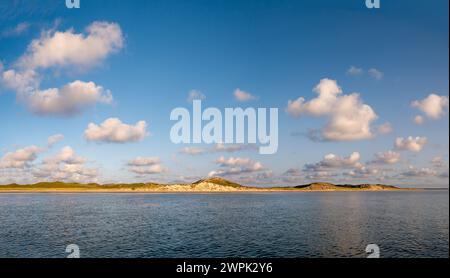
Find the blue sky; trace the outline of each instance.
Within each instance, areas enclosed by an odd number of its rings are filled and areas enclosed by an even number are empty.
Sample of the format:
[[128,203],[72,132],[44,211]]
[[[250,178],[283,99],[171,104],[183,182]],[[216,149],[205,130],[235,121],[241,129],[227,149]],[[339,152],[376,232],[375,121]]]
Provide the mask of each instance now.
[[[2,64],[0,88],[0,183],[60,179],[65,180],[109,182],[126,181],[191,181],[222,169],[224,177],[244,183],[261,185],[306,183],[315,180],[356,183],[373,182],[420,186],[448,186],[448,157],[449,147],[448,126],[448,1],[382,1],[381,9],[367,9],[363,0],[327,1],[130,1],[81,1],[81,9],[67,9],[63,0],[48,1],[3,1],[0,5],[0,60]],[[168,135],[173,124],[168,117],[175,107],[192,108],[186,98],[193,89],[204,95],[203,106],[222,109],[226,107],[279,107],[279,149],[275,155],[261,155],[244,145],[240,151],[213,151],[200,155],[191,155],[180,152],[184,148],[214,149],[214,146],[174,145]],[[289,100],[294,101],[301,97],[307,102],[318,96],[312,89],[326,78],[335,81],[342,89],[341,95],[360,93],[358,100],[371,108],[378,118],[370,122],[370,138],[313,140],[307,136],[308,130],[325,130],[328,122],[346,111],[317,116],[317,112],[298,107],[299,118],[286,111]],[[23,73],[30,69],[38,75],[39,86],[26,94],[40,94],[47,88],[60,88],[74,81],[91,82],[103,88],[102,97],[111,92],[114,101],[96,101],[80,104],[78,114],[32,107],[35,103],[7,81],[5,72]],[[85,56],[66,51],[63,58],[48,58],[59,55],[57,49],[43,54],[45,43],[54,39],[57,32],[88,37],[87,27],[102,21],[114,31],[100,36],[101,46],[82,41],[79,47],[90,59],[81,61]],[[115,118],[132,128],[141,120],[147,123],[145,134],[136,139],[111,140],[105,137],[87,140],[84,135],[90,122],[100,126],[108,118]],[[232,93],[238,88],[252,95],[257,99],[244,102],[237,100]],[[83,163],[75,163],[62,159],[62,153],[83,159]],[[64,139],[49,145],[46,138],[56,134],[64,135]],[[30,45],[33,40],[42,43],[42,52],[31,51]],[[387,123],[391,126],[390,132],[378,132],[378,127]],[[34,60],[18,65],[23,56]],[[350,159],[353,152],[359,153],[358,159]],[[57,176],[44,169],[56,169]],[[137,157],[148,159],[138,164]],[[405,138],[395,146],[396,139]]]

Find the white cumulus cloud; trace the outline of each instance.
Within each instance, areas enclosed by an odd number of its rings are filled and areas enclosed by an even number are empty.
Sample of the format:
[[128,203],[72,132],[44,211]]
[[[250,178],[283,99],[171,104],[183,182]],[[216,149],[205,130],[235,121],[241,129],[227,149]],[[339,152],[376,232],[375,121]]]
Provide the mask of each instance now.
[[138,175],[144,175],[159,174],[165,172],[166,170],[163,166],[159,164],[157,164],[153,165],[140,167],[130,167],[129,170],[134,173]]
[[438,172],[432,169],[428,168],[416,168],[412,166],[410,166],[408,170],[400,174],[401,176],[418,178],[427,177],[434,177],[438,176]]
[[84,157],[78,156],[70,146],[66,146],[59,151],[56,155],[44,158],[41,164],[33,170],[33,176],[41,181],[45,180],[50,181],[77,182],[81,183],[92,182],[96,182],[99,174],[97,169],[88,167],[86,165],[87,161]]
[[380,152],[375,154],[375,158],[372,162],[372,163],[379,164],[394,164],[400,161],[401,155],[400,153],[393,151],[388,151],[384,152]]
[[372,178],[376,177],[379,173],[380,172],[379,170],[375,168],[371,168],[366,166],[361,166],[361,167],[354,169],[348,172],[345,172],[344,175],[349,177],[361,179],[362,178],[368,179],[366,178]]
[[440,96],[436,94],[430,94],[429,96],[422,100],[416,100],[411,103],[411,106],[418,109],[424,113],[425,115],[431,119],[436,120],[441,118],[445,112],[449,105],[449,101],[447,96]]
[[101,86],[97,86],[94,82],[90,82],[75,81],[60,88],[53,88],[42,91],[37,91],[26,97],[26,101],[31,111],[39,115],[56,115],[69,116],[81,113],[85,109],[93,106],[97,103],[104,103],[108,104],[112,102],[112,96],[110,92],[104,90]]
[[253,95],[238,88],[234,91],[234,96],[236,100],[240,102],[244,102],[254,100],[258,99],[257,98],[257,97]]
[[305,171],[310,172],[312,171],[319,172],[331,169],[333,168],[338,169],[353,168],[361,166],[360,160],[361,156],[359,152],[354,152],[347,157],[342,157],[332,153],[325,155],[323,159],[319,162],[314,164],[306,164],[304,168]]
[[427,138],[425,137],[413,137],[411,136],[407,138],[396,138],[394,145],[396,149],[401,150],[406,150],[414,152],[419,152],[423,149],[427,142]]
[[60,150],[60,152],[55,155],[51,157],[48,157],[43,160],[46,163],[58,163],[62,162],[66,164],[82,164],[86,162],[86,160],[82,157],[78,156],[75,152],[70,146],[66,146]]
[[160,158],[158,157],[136,157],[136,158],[132,160],[127,163],[128,166],[146,166],[158,164],[160,163]]
[[215,162],[220,168],[220,169],[212,171],[207,175],[211,177],[216,176],[225,176],[238,175],[259,172],[265,169],[261,163],[257,161],[254,161],[249,158],[232,157],[228,158],[221,156]]
[[127,163],[128,169],[130,171],[138,175],[144,175],[159,174],[167,171],[167,169],[161,165],[161,163],[160,158],[156,157],[136,157],[136,158],[132,160]]
[[134,125],[130,125],[123,123],[117,118],[109,118],[99,125],[94,123],[90,123],[84,133],[85,138],[89,141],[105,142],[112,143],[121,143],[142,141],[148,134],[146,129],[147,125],[145,121],[139,121]]
[[21,56],[11,69],[0,71],[0,83],[8,89],[15,91],[19,101],[25,104],[30,111],[39,115],[72,116],[81,112],[98,103],[111,104],[112,96],[110,92],[92,82],[75,81],[58,88],[41,89],[40,84],[46,69],[86,69],[101,63],[107,56],[123,48],[124,39],[119,25],[115,23],[101,22],[95,22],[87,27],[86,34],[80,33],[75,33],[73,29],[62,32],[52,30],[42,32],[41,37],[32,41],[29,45],[25,54]]
[[106,58],[109,54],[119,50],[123,47],[124,41],[123,35],[120,27],[117,23],[99,22],[94,22],[86,28],[86,34],[80,33],[75,33],[73,28],[63,32],[59,31],[51,31],[43,32],[40,38],[33,40],[29,46],[26,53],[18,62],[22,67],[34,69],[41,68],[47,68],[57,66],[65,67],[69,66],[86,67],[94,66]]
[[307,102],[302,96],[295,101],[290,100],[286,109],[288,114],[295,117],[299,117],[302,115],[307,115],[317,117],[327,117],[329,120],[326,126],[319,132],[322,139],[330,141],[347,141],[367,139],[372,138],[374,135],[371,129],[372,122],[378,118],[373,109],[362,101],[359,94],[355,93],[348,95],[342,95],[342,90],[335,80],[327,79],[322,79],[318,85],[313,89],[319,96]]
[[4,156],[0,158],[0,169],[9,168],[24,168],[28,166],[36,159],[38,154],[44,150],[39,147],[33,145],[25,148],[14,150],[16,151],[6,153]]

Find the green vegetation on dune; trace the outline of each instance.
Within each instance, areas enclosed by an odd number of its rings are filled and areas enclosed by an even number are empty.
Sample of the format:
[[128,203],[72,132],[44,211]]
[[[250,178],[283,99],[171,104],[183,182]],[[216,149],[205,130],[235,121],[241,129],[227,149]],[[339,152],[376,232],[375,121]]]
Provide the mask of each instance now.
[[214,178],[202,179],[192,183],[194,185],[202,183],[212,183],[218,185],[231,187],[236,188],[245,188],[245,186],[243,186],[237,183],[221,178],[217,177],[212,177]]
[[376,184],[365,184],[353,185],[349,184],[337,185],[329,183],[313,183],[309,184],[296,186],[293,188],[304,190],[387,190],[391,189],[392,190],[399,189],[399,188],[392,186],[388,185]]
[[19,190],[17,191],[26,190],[105,190],[126,189],[135,190],[133,189],[158,187],[158,185],[153,183],[148,183],[118,184],[105,184],[103,185],[95,183],[84,184],[76,183],[54,182],[40,182],[40,183],[25,185],[14,184],[4,185],[0,185],[0,191],[12,190]]

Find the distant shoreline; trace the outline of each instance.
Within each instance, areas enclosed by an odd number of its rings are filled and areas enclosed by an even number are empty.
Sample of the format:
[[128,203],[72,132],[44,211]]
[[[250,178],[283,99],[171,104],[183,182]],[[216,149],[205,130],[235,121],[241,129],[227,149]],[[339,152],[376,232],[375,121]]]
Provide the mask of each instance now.
[[[430,189],[418,188],[410,188],[406,189],[398,188],[400,189],[384,190],[311,190],[267,190],[263,189],[259,190],[224,191],[150,191],[128,190],[71,190],[69,189],[55,190],[4,190],[0,189],[0,194],[36,194],[40,193],[57,194],[122,194],[120,193],[127,194],[129,193],[134,194],[244,194],[275,193],[325,193],[340,192],[344,193],[353,192],[400,192],[423,191],[430,191]],[[448,189],[432,189],[436,191],[448,191]]]
[[190,184],[167,184],[145,183],[123,184],[87,184],[56,182],[45,182],[27,185],[12,184],[8,185],[0,185],[0,193],[103,193],[122,193],[155,194],[177,193],[184,194],[206,194],[229,193],[276,193],[299,192],[367,192],[390,191],[419,191],[425,189],[415,188],[401,188],[389,185],[376,184],[344,185],[337,185],[329,183],[316,183],[287,187],[278,186],[265,188],[245,186],[220,178],[209,178],[200,180]]

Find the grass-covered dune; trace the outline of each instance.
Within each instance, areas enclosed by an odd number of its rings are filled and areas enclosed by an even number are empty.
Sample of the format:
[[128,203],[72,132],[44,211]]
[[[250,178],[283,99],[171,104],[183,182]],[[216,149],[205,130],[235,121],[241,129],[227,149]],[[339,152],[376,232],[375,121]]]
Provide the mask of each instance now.
[[3,192],[247,192],[295,191],[370,191],[393,190],[405,190],[393,186],[377,184],[345,185],[337,185],[329,183],[314,183],[290,187],[273,187],[267,188],[244,186],[228,180],[220,178],[209,178],[200,180],[190,184],[168,184],[146,183],[116,184],[99,184],[93,183],[87,184],[56,182],[43,182],[34,184],[24,185],[14,184],[0,185],[0,193]]

